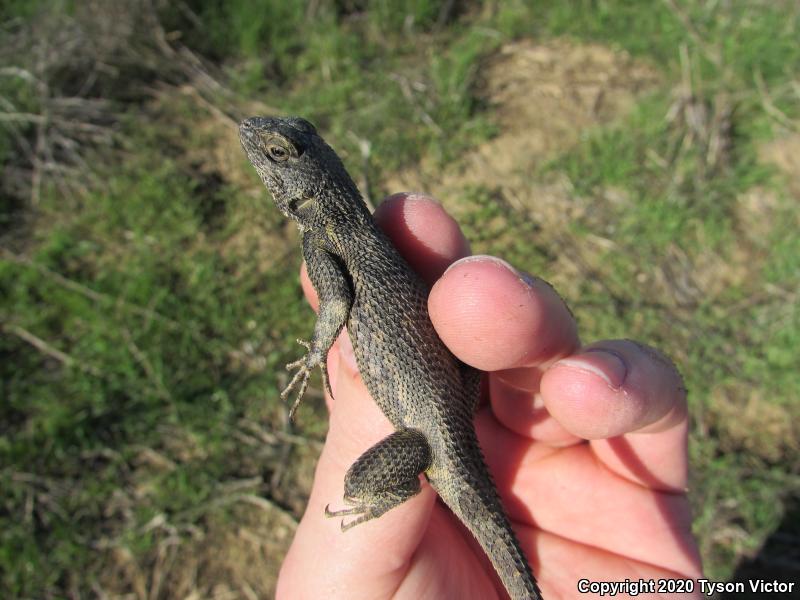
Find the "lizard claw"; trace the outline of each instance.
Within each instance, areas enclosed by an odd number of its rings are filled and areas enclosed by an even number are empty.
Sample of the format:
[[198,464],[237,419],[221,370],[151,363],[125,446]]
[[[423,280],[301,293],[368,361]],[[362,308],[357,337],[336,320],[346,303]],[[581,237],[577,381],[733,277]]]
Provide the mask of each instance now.
[[353,515],[359,515],[358,517],[346,524],[343,518],[340,524],[341,531],[346,531],[359,524],[371,519],[372,517],[369,511],[369,507],[362,505],[355,506],[338,510],[330,511],[330,505],[328,504],[325,508],[325,515],[327,518],[338,517],[343,517]]
[[296,341],[307,349],[306,354],[301,358],[286,365],[287,370],[297,370],[289,383],[280,394],[281,399],[286,400],[296,387],[297,391],[296,397],[289,411],[289,416],[290,420],[294,421],[294,416],[305,393],[307,388],[309,378],[313,369],[317,366],[321,366],[322,378],[324,386],[328,393],[333,397],[324,359],[314,348],[313,344],[303,340],[299,339]]
[[324,361],[321,365],[321,374],[323,385],[326,391],[333,400],[333,395],[327,370],[327,366]]

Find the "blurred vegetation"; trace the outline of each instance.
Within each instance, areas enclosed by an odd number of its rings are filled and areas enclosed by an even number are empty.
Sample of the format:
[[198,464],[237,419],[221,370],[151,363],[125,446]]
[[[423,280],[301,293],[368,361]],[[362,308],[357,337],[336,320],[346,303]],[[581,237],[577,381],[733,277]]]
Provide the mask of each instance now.
[[[297,236],[278,214],[251,201],[264,195],[235,145],[224,145],[218,133],[253,111],[303,114],[324,130],[370,197],[381,197],[387,177],[422,161],[443,169],[498,132],[497,121],[479,83],[483,60],[516,38],[603,43],[654,65],[664,82],[622,119],[584,133],[577,144],[531,173],[531,185],[566,179],[572,194],[593,206],[566,231],[568,245],[580,246],[597,233],[614,241],[568,295],[586,339],[630,336],[658,346],[677,359],[691,392],[693,501],[708,576],[730,579],[742,559],[772,561],[758,550],[773,531],[796,536],[800,464],[797,431],[800,378],[794,365],[800,343],[798,189],[761,155],[764,145],[800,131],[800,10],[796,3],[592,0],[484,2],[406,0],[133,2],[16,0],[0,6],[0,162],[0,299],[0,594],[10,598],[76,597],[141,591],[118,557],[131,557],[150,597],[174,597],[182,588],[163,574],[165,555],[210,530],[213,519],[234,518],[226,499],[245,500],[291,519],[302,513],[315,453],[326,427],[321,402],[305,404],[298,431],[291,430],[278,395],[283,364],[296,356],[295,340],[313,326],[297,284]],[[490,181],[453,201],[469,208],[462,221],[475,251],[498,253],[558,284],[556,248],[537,243],[536,214],[498,202]],[[698,274],[703,269],[732,271],[712,295]],[[659,272],[676,288],[669,298],[646,275]],[[748,211],[741,206],[747,192],[766,199]],[[609,190],[621,190],[625,203],[608,201]],[[116,582],[106,574],[116,569],[127,574]],[[784,557],[787,573],[800,567]],[[271,556],[271,578],[281,557]]]

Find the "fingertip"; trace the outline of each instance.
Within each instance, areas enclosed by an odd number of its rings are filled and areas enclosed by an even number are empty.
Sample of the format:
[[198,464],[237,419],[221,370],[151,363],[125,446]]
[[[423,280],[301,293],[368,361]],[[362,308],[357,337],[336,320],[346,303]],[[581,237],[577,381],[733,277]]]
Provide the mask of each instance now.
[[678,408],[686,404],[679,375],[667,362],[653,360],[654,355],[642,352],[642,346],[626,340],[610,340],[596,343],[576,354],[558,361],[544,373],[541,383],[541,392],[549,412],[571,432],[586,439],[604,439],[632,432],[670,427],[684,416]]
[[482,370],[491,371],[541,364],[570,352],[577,342],[577,330],[574,320],[561,299],[550,286],[541,280],[522,275],[501,259],[488,256],[472,256],[455,262],[434,285],[429,298],[429,313],[438,334],[449,348],[463,361]]
[[454,260],[469,255],[470,247],[457,222],[431,197],[421,194],[404,192],[391,195],[376,209],[374,216],[376,221],[416,272],[428,283],[435,282]]
[[557,362],[542,377],[541,392],[550,413],[569,431],[589,440],[596,459],[621,477],[658,491],[681,494],[686,490],[688,466],[687,436],[688,432],[688,413],[685,390],[681,377],[672,363],[655,349],[629,340],[607,340],[593,344],[579,353]]

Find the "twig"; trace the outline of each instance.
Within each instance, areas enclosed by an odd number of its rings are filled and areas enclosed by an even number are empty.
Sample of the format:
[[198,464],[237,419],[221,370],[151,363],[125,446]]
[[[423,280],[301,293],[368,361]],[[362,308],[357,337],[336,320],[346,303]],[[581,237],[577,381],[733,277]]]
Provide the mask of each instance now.
[[269,513],[275,513],[279,514],[293,525],[296,526],[298,523],[297,519],[289,512],[277,504],[263,497],[252,494],[235,494],[221,498],[213,502],[212,506],[221,506],[237,502],[243,502],[257,507]]
[[362,158],[362,174],[361,189],[364,195],[364,199],[371,212],[375,210],[375,205],[371,193],[371,184],[369,176],[369,170],[370,166],[369,161],[371,154],[371,145],[370,141],[355,134],[352,130],[348,130],[348,135],[355,141],[358,146],[360,154]]
[[13,76],[21,78],[36,85],[40,83],[39,79],[26,69],[14,66],[6,67],[0,68],[0,76]]
[[42,353],[69,367],[75,367],[85,372],[97,377],[103,377],[102,372],[92,366],[82,362],[59,350],[37,336],[23,328],[12,324],[1,324],[0,328],[4,331],[12,333],[38,350]]
[[191,96],[211,112],[216,117],[222,121],[232,126],[236,126],[238,124],[236,119],[212,102],[206,99],[195,86],[188,84],[179,87],[178,89],[184,94]]
[[218,487],[219,492],[225,495],[240,491],[246,489],[261,486],[264,482],[261,476],[254,477],[236,480],[232,480],[221,483]]
[[721,56],[718,50],[709,48],[683,9],[676,4],[675,0],[663,0],[666,5],[681,22],[684,27],[691,38],[706,57],[710,61],[717,67],[721,69],[723,65]]
[[135,342],[130,332],[127,327],[121,327],[120,331],[127,344],[128,348],[135,359],[141,366],[150,382],[155,388],[158,396],[164,400],[171,400],[171,395],[161,379],[158,375],[144,352],[138,346]]
[[49,112],[47,109],[47,103],[49,95],[49,88],[43,77],[45,70],[45,65],[44,54],[48,43],[43,38],[42,45],[36,47],[38,54],[36,64],[36,70],[39,76],[36,80],[35,87],[39,97],[39,102],[43,112],[42,119],[36,123],[36,140],[34,146],[34,153],[35,159],[32,165],[33,169],[31,181],[31,187],[30,200],[31,206],[37,206],[40,200],[42,181],[42,173],[39,160],[46,148],[46,134],[45,127],[49,119]]
[[246,581],[239,582],[239,588],[244,596],[249,600],[258,600],[259,596],[255,591]]
[[254,494],[240,493],[227,494],[209,501],[201,505],[176,513],[172,518],[176,521],[181,521],[189,515],[202,514],[213,509],[225,506],[239,502],[243,502],[258,507],[266,512],[279,515],[293,526],[297,527],[298,521],[290,512],[271,500]]

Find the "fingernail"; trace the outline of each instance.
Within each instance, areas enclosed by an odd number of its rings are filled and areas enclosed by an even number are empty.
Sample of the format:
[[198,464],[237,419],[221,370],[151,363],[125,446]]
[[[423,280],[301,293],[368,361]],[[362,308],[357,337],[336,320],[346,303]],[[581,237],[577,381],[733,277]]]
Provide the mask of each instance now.
[[446,272],[458,265],[475,262],[492,263],[503,268],[513,274],[528,287],[533,287],[535,280],[531,276],[514,268],[510,263],[500,258],[489,255],[472,255],[460,259],[452,263],[445,272]]
[[560,360],[557,364],[562,365],[566,365],[586,371],[590,372],[602,378],[607,384],[613,388],[620,388],[624,382],[628,371],[627,366],[624,360],[620,355],[605,349],[594,349],[590,348],[585,350],[580,354]]

